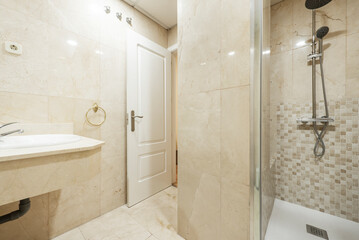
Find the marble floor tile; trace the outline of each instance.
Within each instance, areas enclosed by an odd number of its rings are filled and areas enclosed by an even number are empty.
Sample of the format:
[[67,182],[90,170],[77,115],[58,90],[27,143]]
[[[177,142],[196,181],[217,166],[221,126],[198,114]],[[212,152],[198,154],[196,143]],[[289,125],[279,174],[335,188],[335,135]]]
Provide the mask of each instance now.
[[173,187],[170,187],[161,192],[130,208],[123,206],[122,207],[130,216],[143,226],[155,237],[160,240],[169,240],[184,239],[177,235],[177,189]]
[[169,187],[140,203],[130,208],[125,205],[105,214],[70,231],[54,239],[56,240],[113,240],[184,240],[177,233],[177,189],[173,187]]
[[151,236],[146,240],[158,240],[158,238],[157,238],[152,235],[153,236]]
[[85,239],[82,234],[79,228],[74,228],[76,229],[73,229],[53,239],[54,240],[85,240]]
[[151,234],[143,227],[139,224],[132,218],[122,209],[118,208],[106,214],[83,225],[79,227],[84,236],[86,240],[109,239],[147,239]]

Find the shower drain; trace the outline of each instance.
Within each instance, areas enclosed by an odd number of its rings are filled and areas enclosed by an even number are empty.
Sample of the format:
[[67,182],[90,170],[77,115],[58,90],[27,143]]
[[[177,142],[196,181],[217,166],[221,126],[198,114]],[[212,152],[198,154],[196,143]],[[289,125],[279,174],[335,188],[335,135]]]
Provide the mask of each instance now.
[[324,230],[307,224],[306,227],[308,233],[324,239],[329,240],[328,236],[327,231]]

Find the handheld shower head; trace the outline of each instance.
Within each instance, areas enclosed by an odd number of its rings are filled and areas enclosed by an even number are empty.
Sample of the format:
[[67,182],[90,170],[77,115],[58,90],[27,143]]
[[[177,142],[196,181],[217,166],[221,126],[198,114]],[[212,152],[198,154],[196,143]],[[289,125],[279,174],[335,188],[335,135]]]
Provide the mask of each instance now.
[[330,2],[332,1],[330,0],[306,0],[305,4],[306,8],[312,10],[320,8],[324,6]]
[[316,36],[318,39],[322,39],[327,35],[329,31],[329,27],[325,26],[324,26],[320,28],[316,31]]

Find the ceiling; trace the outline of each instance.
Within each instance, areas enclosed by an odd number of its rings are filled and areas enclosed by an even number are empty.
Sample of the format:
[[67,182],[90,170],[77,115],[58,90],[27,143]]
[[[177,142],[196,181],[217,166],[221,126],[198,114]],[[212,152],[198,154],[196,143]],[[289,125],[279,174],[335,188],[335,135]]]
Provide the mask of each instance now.
[[[147,16],[165,28],[169,29],[177,25],[177,0],[123,0]],[[276,4],[284,0],[271,0],[271,5]]]
[[168,30],[177,24],[177,0],[123,0],[147,16]]

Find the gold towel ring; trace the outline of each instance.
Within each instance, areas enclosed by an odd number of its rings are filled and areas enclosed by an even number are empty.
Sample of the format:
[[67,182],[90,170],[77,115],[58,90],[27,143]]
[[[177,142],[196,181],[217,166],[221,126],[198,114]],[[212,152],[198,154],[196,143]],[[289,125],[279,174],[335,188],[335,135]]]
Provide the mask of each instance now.
[[[95,126],[100,126],[105,122],[106,118],[106,112],[103,108],[99,107],[97,103],[93,103],[95,104],[87,111],[86,116],[86,120],[90,125]],[[93,123],[88,119],[88,115],[91,110],[95,112],[95,113],[99,110],[101,110],[104,114],[104,118],[102,122],[98,123]]]

